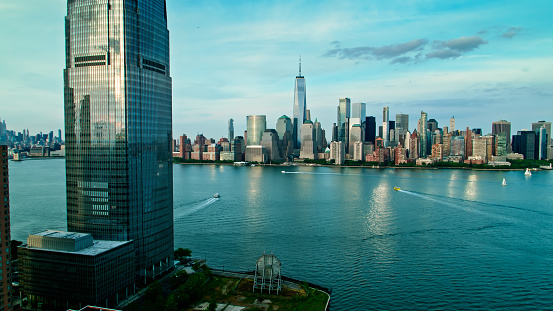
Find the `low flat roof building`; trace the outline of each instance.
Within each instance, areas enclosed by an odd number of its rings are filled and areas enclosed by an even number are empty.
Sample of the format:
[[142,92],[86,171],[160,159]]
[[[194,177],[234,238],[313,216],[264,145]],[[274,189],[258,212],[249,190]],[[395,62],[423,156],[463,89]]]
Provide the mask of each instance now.
[[112,241],[94,240],[90,234],[47,230],[28,237],[27,243],[18,248],[19,256],[20,281],[21,291],[30,297],[31,301],[37,301],[55,307],[78,308],[88,305],[104,306],[108,307],[114,306],[121,300],[126,298],[132,291],[132,284],[135,279],[134,270],[134,241]]

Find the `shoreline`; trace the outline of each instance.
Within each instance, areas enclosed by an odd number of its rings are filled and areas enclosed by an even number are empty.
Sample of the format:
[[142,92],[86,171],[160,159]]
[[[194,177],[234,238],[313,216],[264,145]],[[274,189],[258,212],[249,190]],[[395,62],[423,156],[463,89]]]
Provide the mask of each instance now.
[[[363,166],[331,165],[327,165],[298,162],[293,162],[296,164],[260,164],[256,163],[255,166],[267,166],[290,167],[298,166],[321,167],[353,168],[378,169],[409,169],[432,170],[448,169],[461,170],[489,171],[525,171],[527,168],[482,168],[460,167],[435,167],[413,166]],[[182,165],[229,165],[233,166],[233,163],[181,163],[173,162],[173,164]],[[532,169],[530,170],[534,171],[550,171],[540,168]]]

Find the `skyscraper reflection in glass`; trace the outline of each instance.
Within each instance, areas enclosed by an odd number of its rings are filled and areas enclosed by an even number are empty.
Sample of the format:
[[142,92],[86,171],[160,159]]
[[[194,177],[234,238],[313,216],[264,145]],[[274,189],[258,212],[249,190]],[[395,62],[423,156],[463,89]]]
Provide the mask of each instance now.
[[65,23],[66,67],[64,71],[64,91],[66,146],[67,218],[69,231],[91,233],[95,239],[110,240],[131,240],[135,242],[137,273],[155,274],[156,269],[170,262],[173,251],[173,198],[171,145],[172,141],[172,106],[169,49],[169,33],[167,27],[166,4],[164,0],[68,0]]

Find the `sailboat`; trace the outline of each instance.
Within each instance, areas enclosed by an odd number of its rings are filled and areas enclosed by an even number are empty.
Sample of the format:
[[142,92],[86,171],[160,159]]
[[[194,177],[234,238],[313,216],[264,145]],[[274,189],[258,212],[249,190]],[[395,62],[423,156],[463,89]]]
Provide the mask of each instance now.
[[531,176],[532,174],[527,167],[526,170],[524,174],[526,176]]
[[506,186],[507,185],[505,177],[504,179],[503,177],[502,186]]

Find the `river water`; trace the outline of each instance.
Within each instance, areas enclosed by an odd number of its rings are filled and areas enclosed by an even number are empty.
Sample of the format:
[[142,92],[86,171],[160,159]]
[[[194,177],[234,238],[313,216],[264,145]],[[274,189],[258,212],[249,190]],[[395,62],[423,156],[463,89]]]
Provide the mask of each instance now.
[[[553,172],[539,170],[528,177],[521,171],[493,171],[349,168],[319,167],[241,167],[210,165],[174,165],[174,205],[175,247],[191,248],[195,257],[206,258],[210,266],[232,270],[254,270],[256,258],[265,253],[273,253],[281,260],[283,275],[312,282],[332,289],[331,310],[479,309],[538,310],[552,308],[553,298]],[[47,229],[66,230],[64,159],[49,160],[33,160],[9,163],[12,238],[24,241],[29,234]],[[503,178],[508,182],[507,186],[500,185]],[[393,191],[394,186],[401,187],[402,191]],[[213,198],[214,193],[220,193],[220,199]]]

